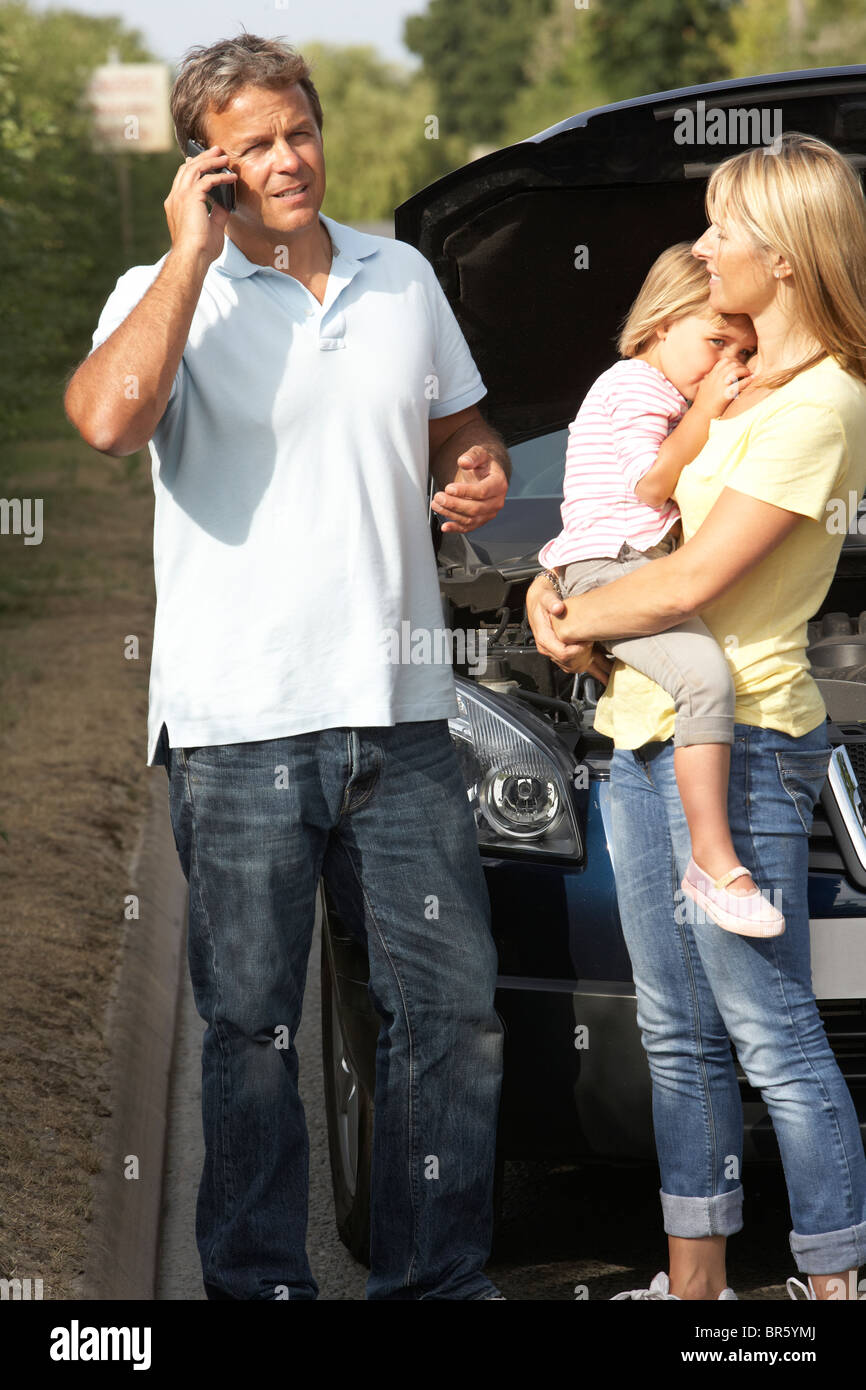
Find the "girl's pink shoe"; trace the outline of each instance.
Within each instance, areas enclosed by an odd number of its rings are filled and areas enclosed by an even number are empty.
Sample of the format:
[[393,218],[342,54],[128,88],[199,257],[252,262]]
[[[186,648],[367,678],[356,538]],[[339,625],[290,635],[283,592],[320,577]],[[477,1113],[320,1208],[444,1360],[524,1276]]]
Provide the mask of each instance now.
[[739,864],[718,879],[714,879],[690,859],[681,887],[684,892],[700,906],[708,917],[724,929],[740,935],[765,938],[779,936],[785,931],[785,918],[757,889],[748,894],[738,895],[726,892],[727,885],[740,876],[749,875],[750,870]]

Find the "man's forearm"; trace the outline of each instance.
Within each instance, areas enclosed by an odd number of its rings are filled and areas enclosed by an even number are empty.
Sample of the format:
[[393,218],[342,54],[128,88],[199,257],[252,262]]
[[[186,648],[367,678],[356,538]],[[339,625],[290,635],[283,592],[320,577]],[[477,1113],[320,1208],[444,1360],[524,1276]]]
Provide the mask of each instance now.
[[430,471],[439,490],[443,489],[446,485],[455,481],[458,469],[457,459],[475,445],[483,446],[501,466],[507,478],[511,477],[511,464],[507,450],[499,434],[482,419],[470,421],[445,440],[431,460]]
[[150,439],[168,403],[208,265],[207,259],[170,253],[153,284],[119,327],[79,366],[68,386],[64,402],[67,415],[88,443],[97,450],[118,456],[134,453]]

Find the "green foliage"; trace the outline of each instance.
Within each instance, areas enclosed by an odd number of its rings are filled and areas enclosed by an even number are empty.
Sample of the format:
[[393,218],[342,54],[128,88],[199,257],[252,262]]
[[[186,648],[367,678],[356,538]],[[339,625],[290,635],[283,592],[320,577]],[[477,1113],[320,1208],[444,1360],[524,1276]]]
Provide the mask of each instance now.
[[733,35],[724,53],[734,72],[745,76],[768,72],[840,65],[861,61],[866,43],[866,12],[862,0],[743,0],[733,18]]
[[526,136],[589,107],[641,94],[723,78],[728,72],[723,45],[732,39],[731,16],[741,0],[601,0],[472,0],[431,0],[426,12],[405,21],[406,45],[423,59],[423,69],[433,81],[444,129],[459,131],[470,141],[506,143]]
[[553,10],[536,25],[524,64],[525,85],[520,87],[506,114],[500,137],[507,142],[522,139],[574,114],[604,104],[653,91],[682,86],[723,77],[727,71],[720,38],[729,33],[729,13],[739,0],[649,0],[638,8],[628,0],[586,0],[585,8],[576,6],[573,0],[553,0]]
[[178,159],[163,155],[135,155],[133,185],[134,242],[131,256],[122,248],[116,158],[92,149],[89,112],[84,96],[90,73],[115,48],[121,61],[148,61],[151,57],[137,34],[124,30],[120,20],[95,18],[67,10],[34,13],[23,2],[0,5],[0,159],[4,171],[0,189],[0,230],[4,251],[0,268],[0,295],[4,308],[4,330],[0,347],[0,438],[6,439],[66,429],[61,402],[66,376],[88,349],[98,313],[115,280],[132,260],[153,261],[165,251],[165,223],[161,204]]
[[[504,110],[498,140],[504,144],[524,139],[561,120],[592,107],[657,90],[667,90],[728,77],[850,63],[866,50],[866,9],[862,0],[640,0],[586,0],[584,9],[571,0],[553,0],[549,14],[533,23],[533,39],[527,44],[522,80],[516,83],[514,97]],[[502,65],[498,51],[489,43],[472,70],[479,89],[487,90]],[[453,0],[432,0],[427,17],[433,16],[437,3],[450,5]]]
[[526,59],[541,23],[552,11],[554,0],[432,0],[426,12],[406,19],[403,38],[408,48],[422,58],[425,73],[431,78],[436,96],[435,110],[444,131],[457,133],[473,144],[499,141],[509,108],[522,88],[527,85]]
[[342,222],[389,219],[395,207],[418,189],[466,161],[467,151],[464,141],[439,130],[439,138],[427,138],[426,131],[435,129],[426,119],[436,113],[431,81],[385,61],[370,47],[338,47],[313,43],[304,45],[304,55],[313,67],[313,78],[323,103],[324,137],[328,190],[322,211]]
[[575,114],[610,101],[609,87],[600,80],[594,49],[594,32],[591,25],[589,9],[576,9],[573,0],[555,0],[553,11],[536,26],[535,37],[528,51],[525,67],[526,81],[506,111],[501,137],[504,143],[511,143],[528,137]]
[[731,14],[739,0],[652,0],[651,4],[636,5],[633,0],[603,0],[595,5],[591,0],[588,16],[593,35],[592,44],[599,77],[614,100],[721,79],[728,74],[722,46],[732,37]]

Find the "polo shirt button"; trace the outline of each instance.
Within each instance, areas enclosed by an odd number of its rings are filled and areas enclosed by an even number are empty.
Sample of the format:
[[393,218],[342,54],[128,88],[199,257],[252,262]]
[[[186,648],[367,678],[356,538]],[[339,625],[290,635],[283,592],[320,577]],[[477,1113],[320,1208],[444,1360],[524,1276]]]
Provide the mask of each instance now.
[[305,311],[307,317],[311,317],[314,315],[314,311],[310,309],[306,310],[308,311]]

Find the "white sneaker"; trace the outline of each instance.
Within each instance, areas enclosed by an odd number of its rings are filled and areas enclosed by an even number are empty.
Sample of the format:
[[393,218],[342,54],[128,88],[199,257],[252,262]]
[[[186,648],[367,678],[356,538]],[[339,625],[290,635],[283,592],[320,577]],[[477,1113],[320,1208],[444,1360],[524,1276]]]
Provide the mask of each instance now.
[[[610,1301],[627,1300],[665,1300],[680,1301],[679,1296],[671,1295],[669,1277],[664,1271],[656,1275],[647,1289],[632,1290],[615,1295]],[[718,1300],[737,1300],[737,1296],[731,1287],[725,1287],[718,1296]]]
[[802,1301],[798,1293],[794,1292],[795,1289],[800,1290],[805,1300],[812,1301],[817,1301],[817,1297],[814,1290],[810,1276],[807,1276],[808,1284],[808,1288],[801,1281],[794,1277],[791,1277],[786,1280],[786,1287],[789,1297],[797,1301]]

